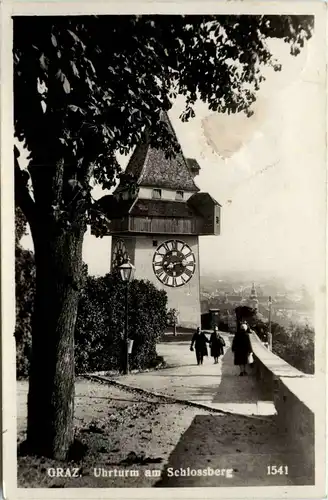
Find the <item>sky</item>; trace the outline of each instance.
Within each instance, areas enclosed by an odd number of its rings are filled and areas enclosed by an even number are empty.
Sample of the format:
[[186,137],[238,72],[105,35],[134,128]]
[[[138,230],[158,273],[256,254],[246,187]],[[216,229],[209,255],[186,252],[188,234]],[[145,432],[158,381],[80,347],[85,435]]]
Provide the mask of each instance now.
[[[252,117],[248,119],[244,113],[229,115],[210,112],[204,104],[200,103],[195,107],[196,117],[184,124],[178,119],[183,106],[182,98],[177,100],[169,114],[185,156],[197,159],[202,171],[194,180],[201,190],[210,193],[222,206],[222,224],[220,236],[206,236],[200,238],[200,258],[201,274],[226,275],[230,272],[247,271],[256,279],[259,275],[278,276],[285,280],[306,285],[310,291],[318,288],[322,274],[322,251],[324,243],[325,213],[325,129],[323,104],[325,97],[324,77],[318,61],[313,38],[297,58],[289,56],[289,46],[280,41],[270,41],[272,50],[283,67],[281,72],[265,69],[267,79],[260,89]],[[91,274],[102,275],[109,271],[110,253],[110,237],[96,238],[87,233],[84,240],[83,256]],[[94,193],[97,198],[105,193],[98,189]],[[30,237],[25,237],[25,246],[31,246]],[[127,158],[121,159],[123,167]]]

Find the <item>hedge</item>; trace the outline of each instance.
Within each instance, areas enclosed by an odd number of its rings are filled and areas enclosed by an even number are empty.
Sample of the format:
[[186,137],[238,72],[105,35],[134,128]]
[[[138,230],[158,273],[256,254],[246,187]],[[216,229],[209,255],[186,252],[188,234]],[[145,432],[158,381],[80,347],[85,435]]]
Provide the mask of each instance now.
[[[125,307],[125,285],[117,276],[109,275],[98,278],[87,276],[87,266],[83,265],[83,272],[85,279],[84,288],[81,294],[75,332],[75,368],[77,373],[82,373],[87,371],[120,369],[122,358],[122,336],[124,329]],[[167,321],[167,297],[166,292],[157,290],[150,282],[134,280],[129,287],[129,337],[134,340],[133,350],[130,360],[130,367],[141,369],[154,366],[159,362],[156,352],[156,342],[164,334]],[[16,319],[15,331],[16,347],[16,371],[17,379],[28,377],[32,344],[31,323],[35,293],[35,271],[34,256],[32,252],[22,248],[20,241],[26,230],[26,221],[21,211],[16,209],[15,218],[16,234],[15,257]]]
[[35,271],[34,256],[32,252],[23,248],[20,243],[21,238],[26,232],[26,220],[21,210],[16,207],[15,214],[15,283],[16,305],[16,323],[14,332],[16,343],[16,370],[17,378],[23,378],[28,375],[29,363],[32,343],[31,334],[31,319],[33,308],[35,289]]
[[[122,368],[123,339],[125,314],[125,283],[115,276],[107,275],[99,278],[88,277],[79,305],[75,334],[75,360],[77,373],[114,370]],[[157,360],[156,343],[165,331],[167,316],[167,297],[166,292],[156,289],[154,285],[147,281],[141,280],[134,280],[129,286],[128,302],[129,306],[129,322],[128,334],[129,338],[134,340],[133,349],[130,359],[130,368],[144,369],[155,365]]]

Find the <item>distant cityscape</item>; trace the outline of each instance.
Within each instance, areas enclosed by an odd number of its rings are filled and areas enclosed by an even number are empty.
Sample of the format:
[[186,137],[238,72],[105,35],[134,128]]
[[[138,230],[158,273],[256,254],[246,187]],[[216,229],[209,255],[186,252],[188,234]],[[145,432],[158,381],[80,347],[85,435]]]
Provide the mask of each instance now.
[[288,326],[292,323],[299,324],[308,324],[313,326],[314,304],[313,300],[305,286],[295,287],[287,287],[281,280],[275,279],[262,280],[259,282],[245,282],[245,278],[239,279],[235,277],[220,279],[213,277],[201,276],[201,312],[204,313],[211,309],[215,308],[226,314],[231,314],[238,305],[245,305],[257,309],[259,314],[267,319],[269,314],[269,299],[271,296],[271,320],[283,326]]

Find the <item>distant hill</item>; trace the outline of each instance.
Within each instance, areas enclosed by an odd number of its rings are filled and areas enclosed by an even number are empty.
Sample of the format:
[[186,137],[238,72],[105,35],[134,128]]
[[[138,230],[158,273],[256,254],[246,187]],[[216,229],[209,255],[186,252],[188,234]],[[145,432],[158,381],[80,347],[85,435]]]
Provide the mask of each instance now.
[[302,286],[291,282],[290,280],[261,273],[246,271],[226,273],[219,276],[211,276],[204,274],[200,276],[200,282],[201,290],[207,292],[211,293],[216,290],[225,293],[239,293],[242,291],[247,292],[251,287],[253,281],[255,285],[258,295],[273,296],[298,292],[301,293]]

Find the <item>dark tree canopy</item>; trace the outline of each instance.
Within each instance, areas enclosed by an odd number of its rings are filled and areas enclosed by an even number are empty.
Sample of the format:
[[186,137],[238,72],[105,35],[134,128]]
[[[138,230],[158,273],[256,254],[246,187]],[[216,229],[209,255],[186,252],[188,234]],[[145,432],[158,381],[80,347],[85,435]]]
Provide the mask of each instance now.
[[261,70],[264,65],[270,65],[276,70],[280,69],[279,63],[275,61],[266,44],[267,37],[277,37],[290,44],[291,54],[297,55],[312,32],[313,20],[312,16],[241,16],[147,16],[29,17],[15,17],[14,44],[15,135],[27,145],[35,166],[30,169],[34,188],[37,181],[32,170],[42,165],[47,170],[59,157],[64,159],[60,185],[54,190],[51,182],[43,200],[58,218],[71,200],[71,191],[64,189],[68,182],[88,192],[91,176],[105,188],[111,188],[120,169],[114,153],[127,153],[140,139],[145,128],[151,128],[151,140],[155,145],[170,146],[170,137],[159,119],[160,109],[169,109],[175,96],[180,93],[186,97],[186,107],[181,117],[185,121],[194,116],[193,106],[198,98],[209,104],[209,109],[220,112],[250,112],[263,77]]

